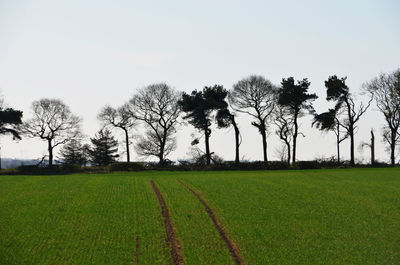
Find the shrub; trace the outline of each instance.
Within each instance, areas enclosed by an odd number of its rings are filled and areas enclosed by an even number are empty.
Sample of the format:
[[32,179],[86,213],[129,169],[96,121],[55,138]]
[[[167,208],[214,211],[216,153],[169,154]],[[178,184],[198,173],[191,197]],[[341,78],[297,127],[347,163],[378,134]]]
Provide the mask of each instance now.
[[108,168],[111,171],[141,171],[146,169],[143,163],[135,162],[116,162],[109,165]]

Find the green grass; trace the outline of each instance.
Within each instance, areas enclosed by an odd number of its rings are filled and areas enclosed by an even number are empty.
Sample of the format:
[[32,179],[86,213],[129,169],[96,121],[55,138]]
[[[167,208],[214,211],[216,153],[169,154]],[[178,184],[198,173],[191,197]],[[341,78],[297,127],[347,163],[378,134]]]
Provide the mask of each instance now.
[[182,247],[185,264],[235,264],[227,248],[201,204],[194,195],[176,181],[182,180],[198,192],[210,205],[234,242],[238,245],[247,264],[400,264],[400,169],[342,169],[338,170],[215,172],[149,172],[100,175],[30,176],[0,176],[0,264],[135,264],[136,237],[139,237],[139,264],[173,264],[160,207],[149,182],[152,178],[159,187],[167,203],[177,235]]

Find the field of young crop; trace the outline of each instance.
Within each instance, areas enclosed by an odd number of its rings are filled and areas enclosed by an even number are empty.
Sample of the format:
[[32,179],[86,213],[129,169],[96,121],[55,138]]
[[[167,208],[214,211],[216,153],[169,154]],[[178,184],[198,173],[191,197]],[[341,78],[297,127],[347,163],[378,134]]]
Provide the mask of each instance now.
[[121,173],[103,175],[13,176],[0,176],[0,264],[208,264],[400,264],[400,169],[354,169],[282,171],[159,172]]

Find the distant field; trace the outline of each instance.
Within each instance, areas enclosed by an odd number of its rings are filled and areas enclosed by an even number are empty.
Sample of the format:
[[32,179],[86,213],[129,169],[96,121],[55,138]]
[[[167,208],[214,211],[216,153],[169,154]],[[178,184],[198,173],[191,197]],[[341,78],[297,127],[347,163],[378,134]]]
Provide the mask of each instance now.
[[[243,264],[400,264],[400,169],[388,169],[350,169],[289,171],[149,172],[96,175],[28,176],[0,176],[0,264],[174,264],[171,242],[167,240],[165,212],[161,211],[160,202],[150,182],[154,181],[164,199],[184,264],[239,264],[222,233],[224,233],[236,248]],[[214,222],[199,198],[205,202],[215,217]],[[219,231],[215,222],[221,225],[223,232]],[[188,187],[198,194],[198,199]]]

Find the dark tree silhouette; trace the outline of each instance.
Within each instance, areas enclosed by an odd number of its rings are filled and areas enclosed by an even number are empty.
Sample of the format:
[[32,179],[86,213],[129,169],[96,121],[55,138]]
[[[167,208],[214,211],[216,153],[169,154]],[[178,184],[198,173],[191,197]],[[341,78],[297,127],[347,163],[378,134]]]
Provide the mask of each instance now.
[[49,161],[49,166],[53,166],[53,152],[55,147],[64,144],[80,135],[80,118],[72,114],[68,106],[58,99],[41,99],[32,103],[33,117],[23,124],[23,130],[28,136],[42,139],[47,142],[48,147]]
[[311,112],[314,110],[312,106],[312,101],[318,98],[316,94],[307,94],[310,84],[310,82],[306,79],[299,81],[295,82],[293,76],[288,78],[281,81],[281,87],[278,91],[278,103],[281,107],[285,107],[288,111],[292,117],[291,120],[293,123],[292,146],[292,163],[296,162],[297,137],[299,133],[299,129],[298,118],[305,114],[304,110]]
[[287,153],[286,157],[287,159],[287,163],[290,164],[291,154],[291,145],[293,137],[293,119],[288,108],[282,107],[280,108],[276,108],[274,112],[274,118],[275,116],[274,123],[278,129],[275,132],[276,134],[280,139],[285,144]]
[[130,115],[136,119],[143,122],[147,129],[145,136],[140,138],[137,145],[135,145],[137,153],[142,156],[154,156],[158,157],[160,166],[164,164],[167,156],[176,148],[175,134],[180,112],[180,109],[177,103],[180,97],[180,93],[173,89],[165,83],[159,83],[157,84],[150,85],[138,91],[129,102],[129,107]]
[[217,123],[219,128],[226,128],[230,126],[233,126],[235,133],[235,164],[239,164],[240,162],[240,156],[239,149],[241,142],[240,132],[238,126],[236,122],[235,115],[228,108],[224,108],[217,111],[216,117]]
[[118,141],[112,135],[110,130],[106,129],[101,129],[95,136],[95,137],[90,139],[93,146],[87,150],[89,154],[91,163],[98,166],[104,166],[115,162],[119,155],[117,154],[118,150]]
[[206,159],[208,166],[211,162],[211,155],[210,151],[209,140],[211,133],[211,124],[213,111],[222,109],[226,109],[228,105],[225,99],[227,95],[227,91],[220,85],[215,85],[211,87],[204,87],[203,91],[198,91],[194,90],[190,95],[183,93],[182,98],[178,102],[179,107],[180,105],[181,110],[187,113],[183,118],[188,119],[190,124],[191,124],[197,129],[203,132],[205,137]]
[[87,164],[88,160],[88,158],[87,147],[84,146],[79,139],[73,139],[67,143],[63,146],[61,148],[59,152],[59,159],[65,164],[73,164],[83,166]]
[[127,158],[127,162],[130,162],[130,152],[129,148],[130,144],[129,130],[136,125],[135,119],[130,113],[128,103],[116,109],[107,105],[101,111],[97,118],[103,122],[104,127],[112,127],[122,129],[124,133]]
[[395,157],[396,153],[396,147],[400,140],[400,130],[399,132],[400,124],[400,68],[394,72],[389,74],[380,74],[380,75],[364,85],[367,91],[371,93],[371,94],[375,100],[377,106],[380,111],[385,117],[386,125],[383,129],[383,136],[385,141],[389,144],[390,150],[390,159],[392,166],[397,162]]
[[357,128],[356,124],[369,107],[372,100],[372,96],[365,106],[362,102],[358,107],[356,104],[351,93],[350,94],[349,88],[346,84],[346,78],[339,78],[335,75],[329,77],[327,81],[325,81],[325,86],[327,89],[327,100],[335,102],[334,112],[339,113],[343,112],[344,117],[339,123],[345,130],[350,139],[350,162],[351,166],[355,166],[354,150],[355,146],[354,139]]
[[234,86],[230,98],[230,100],[235,111],[245,113],[251,116],[255,119],[251,124],[257,128],[262,137],[263,157],[264,161],[268,161],[267,152],[267,131],[268,125],[267,123],[274,109],[276,98],[275,99],[276,91],[276,87],[268,80],[261,76],[252,75],[239,81]]
[[312,125],[316,125],[316,127],[322,131],[332,131],[334,132],[336,137],[337,159],[337,163],[339,166],[340,162],[340,143],[349,137],[347,132],[342,133],[342,127],[344,127],[341,123],[339,119],[340,114],[334,109],[329,109],[328,111],[320,114],[316,114],[313,121]]
[[[22,111],[11,109],[13,108],[8,108],[4,109],[0,106],[0,135],[9,134],[13,135],[13,139],[21,139],[20,132],[18,126],[22,124],[21,117],[22,119]],[[0,157],[0,170],[1,168],[1,155]]]

